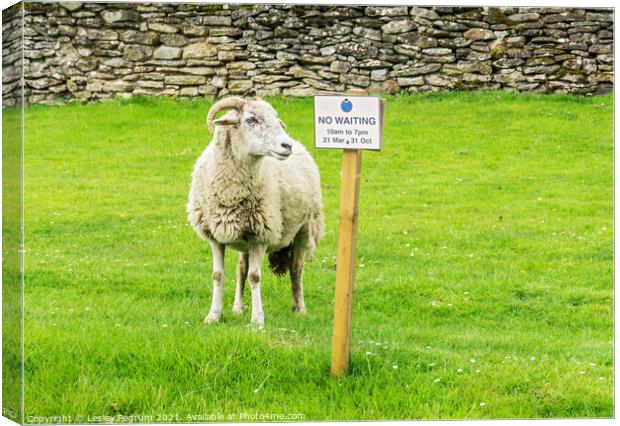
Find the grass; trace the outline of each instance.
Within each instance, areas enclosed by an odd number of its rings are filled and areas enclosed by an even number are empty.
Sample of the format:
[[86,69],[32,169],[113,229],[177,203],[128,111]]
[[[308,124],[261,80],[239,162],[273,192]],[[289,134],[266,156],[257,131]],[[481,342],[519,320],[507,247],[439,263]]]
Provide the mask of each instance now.
[[[613,97],[547,96],[489,92],[389,97],[382,153],[364,152],[351,373],[340,380],[329,376],[337,234],[340,151],[311,149],[321,170],[327,233],[305,275],[307,317],[292,316],[289,282],[265,272],[263,291],[266,325],[263,333],[248,328],[249,310],[240,319],[231,315],[235,253],[226,258],[225,316],[223,323],[208,327],[201,322],[210,307],[210,250],[186,224],[185,205],[193,163],[210,140],[203,122],[211,102],[145,98],[96,104],[59,107],[32,106],[26,110],[26,360],[26,416],[70,415],[73,422],[106,420],[103,416],[145,416],[133,420],[170,421],[208,420],[207,414],[241,421],[240,413],[301,414],[303,419],[415,419],[613,417]],[[271,98],[293,137],[312,147],[312,100]]]

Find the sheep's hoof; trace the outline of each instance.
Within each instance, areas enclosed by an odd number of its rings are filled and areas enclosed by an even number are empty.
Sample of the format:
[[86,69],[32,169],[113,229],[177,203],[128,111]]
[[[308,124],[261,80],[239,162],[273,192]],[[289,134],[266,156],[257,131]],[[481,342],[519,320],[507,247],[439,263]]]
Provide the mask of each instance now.
[[252,322],[251,320],[252,325],[259,328],[260,329],[264,327],[264,314],[261,312],[260,314],[252,316]]
[[211,324],[219,322],[219,321],[221,317],[221,312],[209,312],[209,314],[205,317],[204,322],[206,324]]
[[302,315],[306,315],[307,313],[305,306],[300,307],[296,306],[293,306],[293,313],[295,314]]
[[234,304],[232,310],[233,314],[238,315],[244,314],[243,313],[244,309],[244,305],[242,304]]

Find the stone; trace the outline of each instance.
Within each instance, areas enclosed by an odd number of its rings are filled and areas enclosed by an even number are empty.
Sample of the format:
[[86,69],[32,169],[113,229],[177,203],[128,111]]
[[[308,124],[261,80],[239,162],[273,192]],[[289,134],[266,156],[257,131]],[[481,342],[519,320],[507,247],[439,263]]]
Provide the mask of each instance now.
[[491,65],[485,62],[475,61],[459,61],[456,65],[457,69],[465,73],[474,73],[487,74],[491,74],[493,70]]
[[614,47],[610,44],[593,44],[588,50],[589,52],[594,53],[602,53],[607,54],[612,53],[612,47]]
[[383,7],[378,7],[372,6],[365,8],[365,13],[367,16],[382,17],[407,16],[407,6]]
[[419,58],[421,50],[419,47],[411,45],[404,44],[402,45],[396,45],[394,46],[394,50],[398,53],[405,56],[416,59]]
[[144,88],[159,89],[163,89],[164,87],[164,82],[162,81],[146,80],[142,80],[135,82],[138,87]]
[[124,42],[130,44],[139,44],[148,45],[152,46],[158,44],[160,36],[157,32],[147,31],[146,32],[133,30],[127,30],[119,32],[119,39]]
[[[407,33],[397,36],[397,41],[403,43],[403,46],[410,45],[415,47],[424,48],[436,47],[438,43],[436,38],[423,35],[416,32],[410,32],[412,33]],[[469,44],[472,41],[467,40]]]
[[504,39],[503,41],[506,47],[509,48],[516,48],[524,46],[526,41],[525,37],[519,36],[515,36],[513,37],[509,37]]
[[295,30],[288,28],[281,27],[277,27],[274,32],[274,36],[278,38],[295,38],[299,36],[299,32]]
[[420,7],[415,7],[415,6],[411,8],[410,15],[413,17],[419,17],[432,21],[438,19],[439,19],[439,15],[434,10],[426,8]]
[[233,37],[242,35],[242,30],[232,27],[224,27],[220,28],[215,28],[209,29],[209,35],[215,37],[224,36]]
[[83,72],[91,71],[97,68],[98,64],[98,61],[96,57],[86,57],[79,59],[76,63],[76,68]]
[[232,69],[251,70],[257,67],[253,62],[244,61],[241,61],[237,62],[229,63],[227,66],[228,69]]
[[152,23],[148,23],[148,28],[151,30],[162,33],[174,33],[178,32],[178,30],[175,26],[167,24],[154,22],[150,22]]
[[86,91],[93,92],[101,92],[103,88],[103,83],[105,82],[98,80],[91,80],[87,82],[86,87]]
[[82,7],[82,3],[80,2],[62,2],[58,4],[65,9],[72,12],[77,10],[81,8]]
[[315,72],[309,69],[301,67],[297,65],[291,67],[285,74],[290,75],[295,78],[305,78],[320,79],[320,76]]
[[167,60],[180,58],[183,52],[184,52],[181,48],[168,46],[159,46],[154,50],[153,57],[155,59],[162,59]]
[[504,83],[513,83],[523,81],[525,80],[525,78],[521,72],[517,71],[513,71],[508,73],[502,74],[497,74],[493,76],[493,80],[497,82]]
[[137,62],[144,61],[150,58],[153,54],[153,48],[148,46],[136,45],[127,45],[123,51],[123,58],[127,60]]
[[215,87],[207,84],[205,85],[199,86],[198,89],[200,95],[204,95],[212,97],[218,94],[218,88]]
[[308,85],[317,89],[326,91],[333,90],[333,87],[331,82],[324,81],[312,79],[310,78],[305,78],[301,80]]
[[140,14],[133,10],[129,9],[122,9],[118,10],[105,10],[100,14],[105,23],[109,24],[117,22],[121,22],[126,21],[136,22],[140,20]]
[[389,67],[391,64],[385,61],[384,61],[377,59],[368,59],[360,61],[356,64],[358,68],[363,69],[376,69],[380,68]]
[[27,85],[35,89],[45,89],[58,82],[53,79],[49,78],[38,78],[40,79],[29,80],[27,81]]
[[491,59],[491,57],[490,53],[480,52],[474,51],[470,51],[464,56],[459,58],[461,59],[465,59],[469,61],[485,61],[489,59]]
[[523,64],[524,60],[520,58],[511,58],[505,57],[497,60],[493,62],[493,66],[497,68],[503,68],[501,69],[509,68],[513,68],[513,69]]
[[79,91],[80,89],[80,88],[76,81],[70,80],[68,81],[67,82],[67,89],[68,91],[73,93]]
[[226,79],[220,76],[216,76],[212,78],[210,82],[210,85],[217,88],[222,88],[226,86]]
[[495,34],[491,31],[487,29],[476,28],[472,28],[464,32],[463,36],[468,39],[477,41],[478,40],[490,40],[495,38]]
[[114,68],[125,67],[129,67],[132,65],[131,62],[124,60],[126,59],[118,58],[114,58],[103,61],[103,65]]
[[106,30],[90,29],[91,28],[84,30],[87,38],[93,40],[117,40],[118,36],[117,32],[112,30]]
[[349,62],[337,61],[333,61],[330,65],[330,71],[334,72],[335,73],[345,73],[350,71],[351,69],[351,65]]
[[333,82],[338,82],[339,76],[339,74],[334,73],[330,71],[323,69],[322,69],[318,71],[318,74],[321,78],[330,80]]
[[215,68],[205,67],[186,67],[177,69],[181,72],[196,75],[203,75],[207,76],[216,74],[216,70]]
[[425,83],[424,78],[425,77],[401,77],[397,78],[397,84],[402,87],[415,86],[420,86],[424,84]]
[[601,67],[597,66],[597,63],[595,59],[583,59],[582,69],[585,74],[591,74],[596,72],[598,67],[599,68],[603,69],[602,65]]
[[488,82],[492,81],[492,76],[490,75],[485,75],[469,73],[464,73],[462,77],[462,81],[469,83],[476,82],[474,83],[479,83]]
[[189,36],[202,36],[206,35],[207,31],[207,28],[189,23],[187,22],[183,22],[180,27],[183,34]]
[[222,61],[227,62],[235,60],[236,57],[234,52],[232,51],[223,51],[221,50],[217,52],[217,56],[218,60]]
[[[101,91],[106,92],[126,92],[132,90],[132,83],[121,80],[114,80],[112,81],[107,81],[102,85]],[[88,91],[88,85],[87,88]]]
[[439,56],[448,55],[452,54],[452,49],[446,48],[427,48],[422,51],[422,53],[429,55],[435,56]]
[[377,41],[381,41],[382,38],[381,31],[371,29],[363,27],[357,27],[353,28],[353,33],[358,36],[366,38],[370,40]]
[[195,97],[193,96],[198,96],[199,92],[197,87],[183,87],[182,89],[181,87],[180,94],[182,96],[190,96]]
[[533,66],[529,67],[525,66],[523,68],[523,74],[552,74],[559,70],[562,67],[559,65],[542,65],[538,66]]
[[305,54],[300,57],[300,62],[303,64],[320,64],[325,65],[329,64],[332,60],[332,58],[331,57],[327,57],[319,56],[309,54]]
[[513,14],[508,16],[508,20],[515,22],[524,22],[535,21],[539,19],[540,15],[537,13],[516,13],[518,14]]
[[413,67],[413,66],[409,67],[405,67],[392,72],[392,75],[397,76],[401,76],[405,77],[423,75],[432,73],[437,71],[443,68],[441,64],[436,63],[434,64],[430,64]]
[[589,21],[612,22],[613,22],[613,14],[611,13],[605,13],[589,12],[586,15],[586,19]]
[[209,16],[203,16],[202,18],[202,22],[200,22],[204,25],[211,26],[230,26],[232,23],[232,19],[228,16],[211,15]]
[[389,69],[387,68],[383,68],[381,69],[373,69],[371,72],[370,77],[371,81],[382,81],[386,80]]
[[555,57],[549,56],[542,56],[538,57],[532,57],[527,59],[526,62],[526,66],[527,66],[550,65],[555,63],[556,61]]
[[425,77],[425,81],[429,84],[433,86],[447,87],[448,86],[452,85],[452,83],[450,79],[444,76],[438,75],[429,75]]
[[441,38],[436,41],[440,47],[444,47],[452,49],[463,48],[472,45],[472,40],[467,39],[463,37],[456,37],[454,38]]
[[597,61],[605,63],[613,63],[613,55],[609,54],[602,54],[596,56]]
[[348,84],[356,86],[367,87],[370,83],[370,79],[368,76],[356,74],[346,73],[348,74],[341,74],[339,80],[342,83]]
[[166,85],[198,85],[206,83],[206,77],[202,76],[186,75],[170,75],[166,76],[164,80]]
[[399,20],[391,21],[387,23],[381,27],[382,32],[389,34],[398,34],[407,32],[417,27],[417,25],[413,21],[406,19],[408,20]]
[[270,84],[275,82],[284,80],[287,81],[291,79],[292,78],[288,76],[276,75],[259,75],[251,77],[251,80],[256,83],[263,84]]
[[322,56],[330,56],[336,53],[336,48],[333,46],[328,46],[320,49],[320,52]]
[[400,88],[396,80],[387,80],[380,82],[372,82],[368,88],[369,93],[390,94],[394,94],[400,92]]
[[228,90],[233,94],[244,94],[253,87],[253,82],[250,80],[232,80],[228,82]]
[[181,47],[187,45],[188,41],[186,37],[180,34],[161,34],[160,39],[161,43],[168,46]]
[[67,25],[59,25],[58,27],[58,31],[60,35],[64,35],[71,36],[75,35],[77,31],[75,27]]
[[183,59],[197,59],[211,57],[216,55],[217,51],[216,47],[209,43],[203,42],[191,44],[185,47],[183,51]]
[[459,32],[467,30],[469,28],[465,25],[461,24],[457,22],[449,21],[437,20],[433,22],[433,25],[441,30],[449,32]]

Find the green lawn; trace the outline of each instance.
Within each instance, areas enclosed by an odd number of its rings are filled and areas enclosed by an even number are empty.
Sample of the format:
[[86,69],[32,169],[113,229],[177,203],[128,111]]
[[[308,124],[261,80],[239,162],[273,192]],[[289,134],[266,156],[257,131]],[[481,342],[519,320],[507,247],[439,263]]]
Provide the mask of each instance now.
[[[338,380],[329,376],[337,235],[340,151],[310,149],[320,166],[327,234],[305,274],[307,317],[292,316],[290,283],[264,270],[263,300],[267,325],[261,333],[249,327],[249,309],[241,319],[231,315],[236,254],[228,251],[224,322],[208,327],[201,323],[210,306],[211,264],[209,248],[187,225],[185,207],[193,164],[210,140],[204,121],[211,101],[178,101],[149,98],[60,107],[33,106],[26,110],[26,361],[26,416],[71,415],[73,421],[97,421],[99,416],[153,415],[152,421],[192,421],[196,415],[254,413],[301,414],[305,420],[338,419],[435,419],[565,417],[613,417],[613,97],[540,96],[491,92],[389,97],[382,153],[364,152],[359,225],[351,374]],[[312,147],[312,99],[271,99],[292,135]]]

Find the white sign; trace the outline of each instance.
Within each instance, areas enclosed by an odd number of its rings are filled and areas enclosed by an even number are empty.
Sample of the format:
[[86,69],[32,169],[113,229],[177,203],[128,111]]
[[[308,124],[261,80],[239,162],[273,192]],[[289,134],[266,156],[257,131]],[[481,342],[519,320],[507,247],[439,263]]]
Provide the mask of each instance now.
[[382,124],[381,98],[372,96],[320,95],[314,97],[314,113],[315,147],[322,148],[381,150]]

